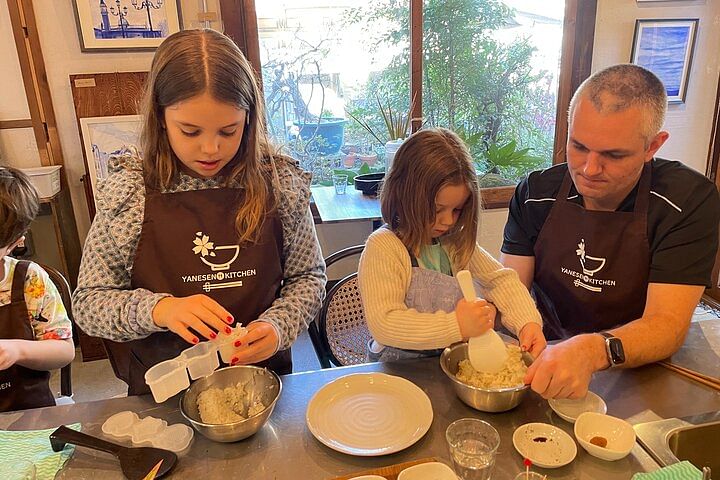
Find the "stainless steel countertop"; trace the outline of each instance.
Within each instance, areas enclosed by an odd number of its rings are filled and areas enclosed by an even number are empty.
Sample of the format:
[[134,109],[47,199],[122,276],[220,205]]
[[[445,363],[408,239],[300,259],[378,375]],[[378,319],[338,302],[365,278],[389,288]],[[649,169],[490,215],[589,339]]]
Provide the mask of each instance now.
[[[522,459],[512,445],[512,432],[520,425],[530,422],[546,422],[558,426],[572,435],[572,425],[557,417],[542,398],[531,392],[518,408],[499,414],[482,413],[465,406],[455,395],[436,358],[391,363],[362,365],[294,374],[283,377],[283,393],[269,422],[258,434],[244,441],[231,444],[214,443],[197,434],[188,453],[180,459],[170,478],[191,478],[191,474],[206,479],[234,478],[240,474],[245,479],[321,479],[431,456],[450,461],[443,434],[450,422],[463,417],[475,417],[489,421],[500,432],[501,442],[493,479],[511,479],[523,468]],[[382,372],[407,378],[422,388],[432,400],[434,420],[428,433],[415,445],[399,453],[380,457],[354,457],[331,450],[314,439],[305,424],[306,407],[313,394],[330,380],[353,372]],[[679,417],[720,410],[720,393],[691,381],[659,366],[654,365],[632,370],[615,370],[597,373],[590,388],[606,400],[610,414],[624,419],[650,409],[663,418]],[[171,424],[183,421],[178,409],[178,396],[157,406],[150,396],[113,399],[0,415],[0,428],[15,430],[50,428],[62,423],[81,422],[83,431],[101,437],[100,426],[110,415],[123,410],[133,410],[141,416],[149,415],[164,418]],[[630,456],[615,462],[606,462],[590,456],[579,445],[576,460],[568,466],[552,470],[537,469],[552,479],[628,479],[633,472],[655,470],[657,466],[637,444]],[[105,454],[78,447],[57,479],[107,479],[122,478],[116,460]]]

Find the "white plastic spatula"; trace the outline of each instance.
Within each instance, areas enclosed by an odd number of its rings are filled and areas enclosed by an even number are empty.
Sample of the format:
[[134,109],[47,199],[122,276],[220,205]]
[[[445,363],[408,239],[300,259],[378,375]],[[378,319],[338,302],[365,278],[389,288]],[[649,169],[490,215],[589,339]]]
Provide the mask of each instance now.
[[[473,368],[479,372],[496,373],[501,370],[507,358],[507,351],[505,343],[492,327],[484,334],[480,336],[470,338],[468,342],[468,358]],[[462,292],[466,301],[470,302],[474,302],[477,297],[470,272],[466,270],[457,272],[456,277],[458,281]]]

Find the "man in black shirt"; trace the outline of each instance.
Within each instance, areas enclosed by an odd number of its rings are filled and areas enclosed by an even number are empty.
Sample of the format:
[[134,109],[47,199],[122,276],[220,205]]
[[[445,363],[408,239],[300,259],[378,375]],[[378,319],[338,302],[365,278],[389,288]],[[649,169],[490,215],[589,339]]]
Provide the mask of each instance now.
[[616,65],[595,74],[581,85],[570,103],[567,163],[531,174],[516,189],[505,230],[501,262],[515,270],[534,295],[543,316],[545,337],[565,340],[546,349],[530,367],[525,381],[546,398],[580,398],[586,394],[592,373],[613,366],[634,367],[669,357],[682,345],[694,309],[710,279],[718,243],[720,204],[717,189],[707,178],[680,163],[653,158],[670,134],[662,130],[667,102],[664,86],[654,74],[636,65]]

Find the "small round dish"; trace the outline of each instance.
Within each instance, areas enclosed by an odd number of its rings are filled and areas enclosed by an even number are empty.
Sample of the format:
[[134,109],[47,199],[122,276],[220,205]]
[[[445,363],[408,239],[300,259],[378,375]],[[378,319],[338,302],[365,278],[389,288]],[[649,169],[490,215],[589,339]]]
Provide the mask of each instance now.
[[517,428],[513,435],[513,445],[520,455],[532,461],[533,465],[544,468],[557,468],[569,464],[577,456],[577,447],[571,436],[557,427],[543,423],[528,423]]
[[349,480],[387,480],[386,477],[381,476],[377,475],[361,475],[363,476],[353,477]]
[[549,399],[548,402],[553,411],[564,420],[574,424],[579,415],[586,412],[594,412],[604,414],[607,412],[607,406],[603,399],[595,393],[589,391],[584,399]]
[[[621,459],[628,455],[635,444],[636,436],[633,426],[624,420],[607,415],[591,412],[587,412],[580,415],[575,422],[574,430],[575,436],[582,447],[590,454],[598,458],[609,461],[613,461]],[[604,448],[597,443],[605,443]]]
[[412,466],[401,471],[396,480],[457,480],[457,477],[452,469],[446,464],[439,462],[428,462]]

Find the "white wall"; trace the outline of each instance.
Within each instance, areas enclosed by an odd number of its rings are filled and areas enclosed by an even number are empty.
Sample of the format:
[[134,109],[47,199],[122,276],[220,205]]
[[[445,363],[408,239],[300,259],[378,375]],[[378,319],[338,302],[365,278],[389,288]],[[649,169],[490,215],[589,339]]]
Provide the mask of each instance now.
[[689,18],[700,18],[685,104],[669,104],[665,129],[670,132],[670,138],[657,154],[662,157],[681,161],[704,174],[706,166],[711,127],[720,70],[720,2],[709,0],[696,0],[638,3],[634,0],[599,0],[598,5],[592,68],[596,71],[617,63],[627,63],[630,59],[634,29],[636,19]]
[[[82,150],[69,79],[70,74],[128,71],[148,71],[153,56],[153,52],[111,53],[81,53],[79,39],[71,0],[34,0],[33,4],[62,148],[69,185],[80,237],[83,242],[89,228],[89,215],[80,178],[85,172]],[[2,1],[0,5],[0,61],[4,72],[0,79],[0,119],[29,118],[15,46],[10,25],[7,3]],[[38,166],[40,162],[31,128],[19,130],[7,130],[0,132],[0,154],[5,161],[14,166]],[[181,0],[185,26],[194,27],[200,26],[195,20],[200,2],[196,0]],[[216,1],[209,1],[209,7],[216,5]]]

